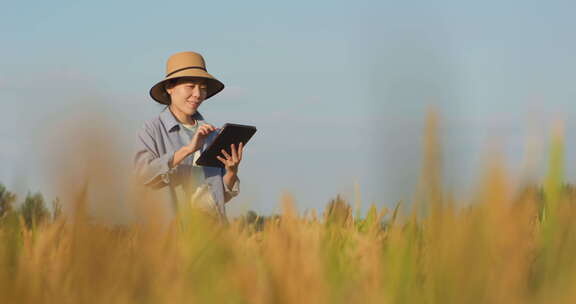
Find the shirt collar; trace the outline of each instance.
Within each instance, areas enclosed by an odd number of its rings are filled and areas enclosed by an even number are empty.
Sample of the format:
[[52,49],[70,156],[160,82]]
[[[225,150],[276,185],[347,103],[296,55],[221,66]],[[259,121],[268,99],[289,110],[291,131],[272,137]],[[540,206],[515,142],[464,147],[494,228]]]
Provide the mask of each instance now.
[[[172,131],[177,125],[179,129],[180,128],[180,124],[170,110],[169,107],[165,107],[165,108],[160,114],[160,118],[162,122],[169,132]],[[203,122],[204,120],[203,116],[197,110],[193,115],[192,113],[192,118],[193,118],[199,122]]]

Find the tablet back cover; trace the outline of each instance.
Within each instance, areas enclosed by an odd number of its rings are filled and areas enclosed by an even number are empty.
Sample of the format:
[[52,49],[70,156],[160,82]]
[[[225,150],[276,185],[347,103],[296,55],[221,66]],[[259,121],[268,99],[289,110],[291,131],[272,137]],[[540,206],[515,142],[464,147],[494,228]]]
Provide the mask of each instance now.
[[222,128],[220,132],[205,151],[201,155],[196,162],[196,164],[202,166],[219,167],[223,168],[225,166],[215,157],[218,155],[223,156],[220,150],[224,149],[229,154],[231,154],[230,144],[235,144],[236,148],[241,141],[245,147],[249,140],[257,130],[255,126],[227,123]]

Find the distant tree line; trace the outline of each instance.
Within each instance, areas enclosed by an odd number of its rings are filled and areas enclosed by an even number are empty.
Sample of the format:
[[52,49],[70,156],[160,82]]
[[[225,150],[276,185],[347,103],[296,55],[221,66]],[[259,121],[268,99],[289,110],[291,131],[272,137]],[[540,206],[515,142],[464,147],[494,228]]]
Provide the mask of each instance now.
[[57,219],[61,214],[61,206],[58,199],[52,200],[52,210],[50,211],[46,205],[44,197],[41,193],[28,193],[21,204],[18,204],[18,199],[16,194],[8,190],[4,185],[0,183],[0,221],[21,218],[25,224],[29,229],[46,222]]
[[[42,194],[38,192],[34,193],[28,193],[24,199],[19,205],[17,195],[7,189],[4,185],[0,183],[0,223],[9,219],[16,220],[21,219],[29,230],[30,229],[47,222],[53,221],[61,216],[62,210],[60,202],[58,198],[52,201],[52,206],[51,210],[47,207],[46,202]],[[351,206],[339,195],[329,201],[322,216],[323,222],[327,225],[335,227],[341,227],[349,225],[354,225],[363,231],[366,227],[375,225],[384,228],[385,224],[382,220],[382,215],[378,213],[375,206],[371,206],[366,216],[361,219],[357,214],[354,218]],[[254,210],[250,210],[243,214],[231,220],[235,221],[239,221],[241,226],[254,232],[262,231],[266,223],[272,224],[277,223],[283,219],[279,214],[266,215],[258,215]],[[394,210],[394,217],[396,217],[398,205]]]
[[[0,223],[8,219],[21,219],[29,229],[44,223],[56,220],[62,215],[62,207],[58,198],[51,202],[51,210],[47,206],[45,200],[42,194],[38,192],[34,193],[28,192],[22,203],[18,204],[18,199],[16,194],[10,191],[0,182]],[[370,229],[367,227],[377,227],[380,229],[385,229],[390,221],[394,221],[398,217],[398,212],[401,202],[397,203],[395,207],[385,216],[382,211],[379,212],[376,207],[372,205],[365,216],[361,218],[358,213],[354,215],[351,206],[339,195],[329,201],[322,215],[323,223],[330,226],[339,227],[350,225],[354,225],[358,229],[363,230]],[[239,221],[242,226],[255,232],[262,231],[266,223],[277,223],[283,219],[279,214],[274,214],[266,216],[262,215],[258,215],[255,211],[250,210],[243,214],[231,220],[235,221]],[[530,192],[535,191],[539,207],[543,210],[543,191],[541,186],[534,185],[530,185],[519,191],[518,196],[522,197]],[[566,183],[562,183],[562,193],[571,201],[576,201],[576,186]]]

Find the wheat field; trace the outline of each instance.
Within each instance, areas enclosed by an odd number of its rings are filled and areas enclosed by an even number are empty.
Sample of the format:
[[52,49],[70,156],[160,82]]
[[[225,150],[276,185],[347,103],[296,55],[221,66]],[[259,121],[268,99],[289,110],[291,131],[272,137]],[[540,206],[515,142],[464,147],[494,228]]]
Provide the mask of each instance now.
[[297,211],[289,194],[281,197],[282,212],[277,216],[235,218],[227,225],[217,224],[192,209],[181,214],[165,229],[153,220],[118,226],[90,222],[83,210],[81,195],[74,215],[29,223],[16,213],[7,213],[0,220],[0,303],[494,303],[574,303],[576,299],[576,210],[574,189],[562,181],[562,136],[553,136],[550,146],[548,173],[542,181],[513,189],[509,174],[496,162],[487,165],[480,183],[464,201],[457,200],[442,190],[438,175],[435,123],[432,117],[427,125],[422,182],[413,202],[393,204],[394,208],[372,206],[364,217],[338,197],[329,203],[322,214]]

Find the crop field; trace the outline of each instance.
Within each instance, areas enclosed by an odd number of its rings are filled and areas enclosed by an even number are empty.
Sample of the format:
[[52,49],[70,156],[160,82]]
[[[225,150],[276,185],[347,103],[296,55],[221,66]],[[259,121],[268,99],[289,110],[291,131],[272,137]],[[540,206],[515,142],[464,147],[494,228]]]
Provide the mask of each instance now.
[[549,143],[548,172],[541,181],[516,187],[501,164],[494,162],[483,168],[483,177],[473,192],[463,199],[457,199],[442,190],[435,162],[434,131],[426,135],[422,183],[413,201],[390,204],[391,208],[373,206],[361,217],[355,205],[338,197],[328,203],[322,214],[298,211],[290,195],[281,196],[282,212],[276,216],[259,217],[253,214],[231,219],[229,225],[216,224],[200,212],[189,210],[181,214],[167,227],[152,220],[113,226],[92,222],[82,208],[82,196],[78,196],[76,213],[66,217],[56,214],[40,217],[34,212],[5,211],[0,220],[0,303],[354,303],[576,303],[576,195],[572,187],[562,181],[562,137],[556,134]]

